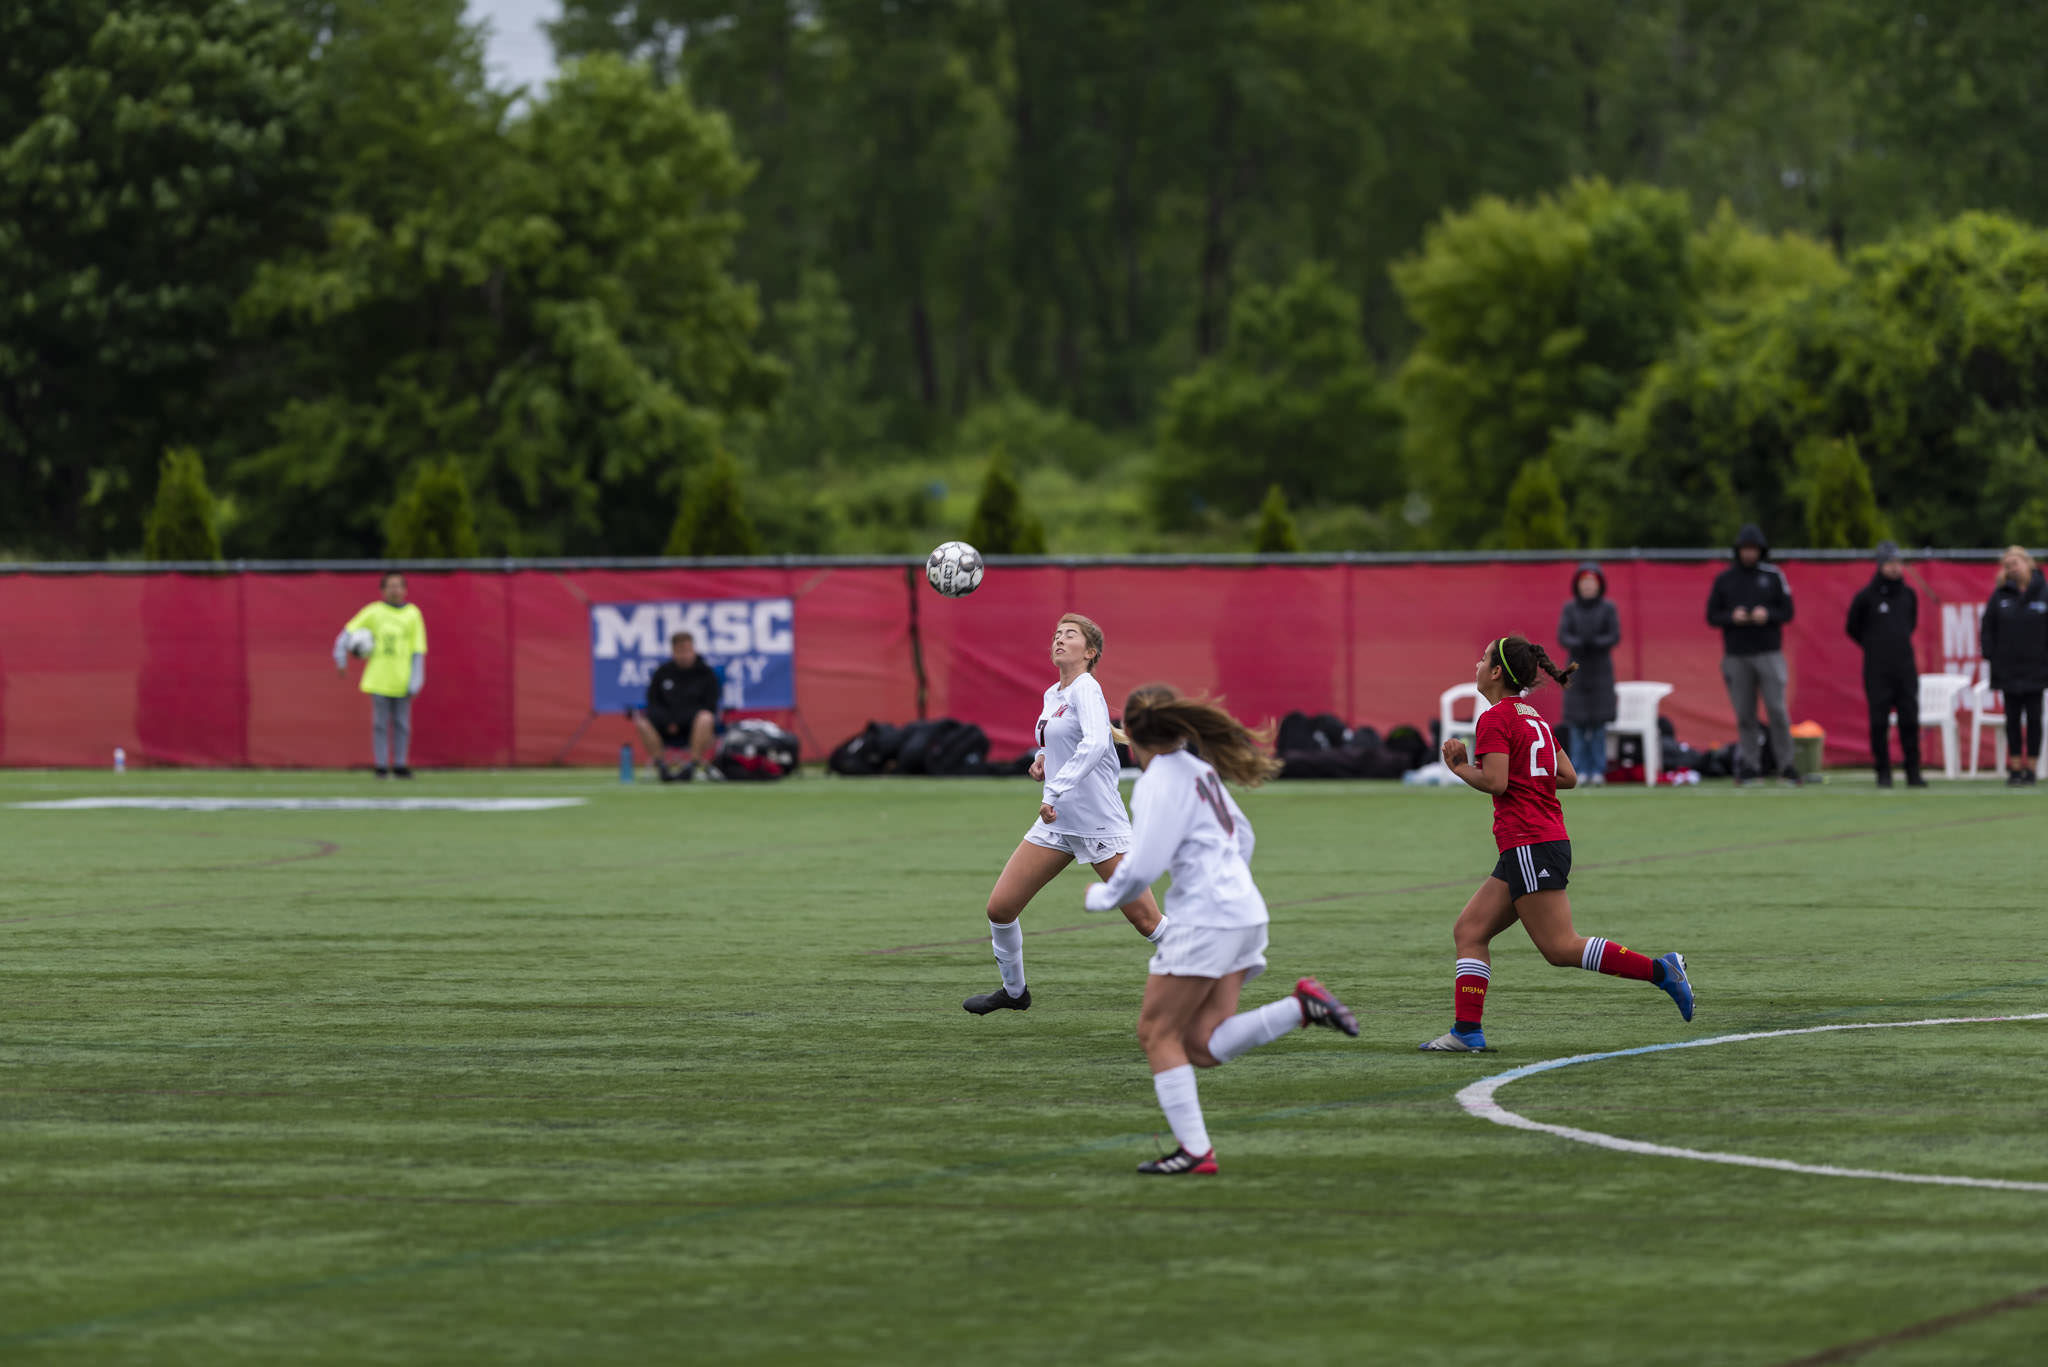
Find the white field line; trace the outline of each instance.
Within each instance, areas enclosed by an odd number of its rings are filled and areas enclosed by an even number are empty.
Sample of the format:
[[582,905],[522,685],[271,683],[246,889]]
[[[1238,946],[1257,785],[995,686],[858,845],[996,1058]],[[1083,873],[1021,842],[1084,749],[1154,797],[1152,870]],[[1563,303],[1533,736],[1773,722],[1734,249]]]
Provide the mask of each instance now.
[[1998,1179],[1842,1167],[1649,1143],[1598,1132],[1537,1121],[1505,1108],[1495,1100],[1495,1093],[1510,1082],[1568,1066],[1641,1055],[1750,1041],[1833,1032],[2048,1020],[2048,1012],[2020,1015],[1923,1019],[1914,1021],[1841,1024],[1730,1035],[1558,1058],[1520,1067],[1477,1081],[1457,1093],[1458,1102],[1469,1114],[1504,1126],[1549,1134],[1613,1151],[1832,1177],[2015,1191],[2048,1192],[2048,1182]]

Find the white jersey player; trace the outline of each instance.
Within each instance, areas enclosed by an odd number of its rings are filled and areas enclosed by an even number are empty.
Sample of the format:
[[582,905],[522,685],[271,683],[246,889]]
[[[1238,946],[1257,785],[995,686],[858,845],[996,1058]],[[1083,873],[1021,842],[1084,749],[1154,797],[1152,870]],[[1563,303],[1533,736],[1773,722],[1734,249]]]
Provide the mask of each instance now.
[[[1069,612],[1057,624],[1050,655],[1060,677],[1047,691],[1037,726],[1038,749],[1030,774],[1044,784],[1037,818],[1010,857],[989,896],[987,910],[991,940],[1003,984],[990,992],[968,997],[962,1005],[977,1016],[1004,1009],[1026,1010],[1032,1005],[1022,962],[1022,931],[1017,919],[1033,897],[1075,859],[1092,866],[1101,877],[1112,877],[1131,845],[1131,828],[1118,788],[1120,766],[1106,701],[1093,672],[1105,648],[1102,628],[1086,617]],[[1148,886],[1139,888],[1123,911],[1135,929],[1155,942],[1166,925]]]
[[1170,870],[1169,922],[1151,962],[1138,1031],[1153,1071],[1156,1094],[1179,1144],[1174,1153],[1139,1165],[1147,1175],[1215,1174],[1219,1168],[1201,1112],[1194,1069],[1221,1064],[1304,1025],[1323,1025],[1357,1036],[1354,1014],[1314,978],[1299,979],[1291,996],[1239,1013],[1240,988],[1265,970],[1269,912],[1248,868],[1255,844],[1251,825],[1221,780],[1256,786],[1279,769],[1241,724],[1213,704],[1181,697],[1170,688],[1154,686],[1134,691],[1126,701],[1124,724],[1134,758],[1144,771],[1133,792],[1134,844],[1129,856],[1106,882],[1089,887],[1083,903],[1091,911],[1109,910]]

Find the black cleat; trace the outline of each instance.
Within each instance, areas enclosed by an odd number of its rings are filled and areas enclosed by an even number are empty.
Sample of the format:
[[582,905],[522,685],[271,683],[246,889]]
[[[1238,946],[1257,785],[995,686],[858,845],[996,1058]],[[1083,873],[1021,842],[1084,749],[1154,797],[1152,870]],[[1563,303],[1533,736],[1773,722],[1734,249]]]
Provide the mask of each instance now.
[[414,776],[412,770],[406,766],[395,766],[392,771],[393,777],[402,780],[411,780]]
[[1174,1153],[1140,1164],[1136,1170],[1143,1175],[1216,1175],[1219,1169],[1213,1148],[1208,1154],[1200,1156],[1193,1155],[1183,1147],[1177,1147]]
[[969,997],[963,1001],[962,1006],[970,1014],[985,1015],[1002,1009],[1029,1010],[1032,1000],[1027,986],[1020,996],[1012,996],[1005,987],[1000,986],[994,991]]

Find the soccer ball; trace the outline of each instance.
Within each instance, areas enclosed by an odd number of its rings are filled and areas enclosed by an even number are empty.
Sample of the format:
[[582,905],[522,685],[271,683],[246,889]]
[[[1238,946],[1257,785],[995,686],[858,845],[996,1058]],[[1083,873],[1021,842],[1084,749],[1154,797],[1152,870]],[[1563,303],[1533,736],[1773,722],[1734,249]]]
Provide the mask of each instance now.
[[980,553],[971,545],[958,541],[949,541],[936,548],[927,559],[927,577],[932,587],[941,595],[953,598],[962,597],[975,591],[982,581],[985,567]]
[[348,633],[347,648],[349,654],[359,658],[367,658],[374,652],[375,642],[373,633],[368,628],[356,628]]

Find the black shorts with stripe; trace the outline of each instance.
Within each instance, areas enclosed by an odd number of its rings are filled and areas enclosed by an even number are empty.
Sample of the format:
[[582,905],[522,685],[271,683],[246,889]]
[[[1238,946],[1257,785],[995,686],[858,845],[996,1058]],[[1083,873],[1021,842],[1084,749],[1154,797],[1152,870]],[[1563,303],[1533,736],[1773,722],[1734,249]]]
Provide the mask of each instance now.
[[1563,891],[1568,885],[1572,859],[1571,842],[1567,840],[1531,844],[1511,848],[1501,853],[1492,876],[1508,884],[1513,898],[1518,899],[1531,893]]

